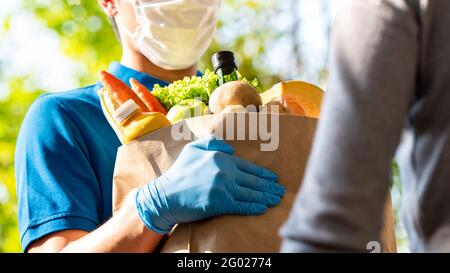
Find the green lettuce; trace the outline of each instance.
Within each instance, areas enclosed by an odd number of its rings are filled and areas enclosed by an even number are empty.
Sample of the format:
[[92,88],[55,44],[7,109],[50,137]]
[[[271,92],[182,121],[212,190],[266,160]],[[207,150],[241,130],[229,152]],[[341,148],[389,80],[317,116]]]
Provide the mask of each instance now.
[[[212,93],[218,86],[218,75],[213,72],[206,70],[203,76],[198,76],[186,77],[182,80],[176,81],[167,86],[163,87],[156,83],[153,88],[152,94],[157,97],[160,101],[168,110],[180,102],[187,99],[195,99],[193,98],[201,99],[207,106],[208,104],[209,98]],[[245,82],[255,87],[259,92],[259,81],[256,79],[250,81],[240,76],[240,81]]]

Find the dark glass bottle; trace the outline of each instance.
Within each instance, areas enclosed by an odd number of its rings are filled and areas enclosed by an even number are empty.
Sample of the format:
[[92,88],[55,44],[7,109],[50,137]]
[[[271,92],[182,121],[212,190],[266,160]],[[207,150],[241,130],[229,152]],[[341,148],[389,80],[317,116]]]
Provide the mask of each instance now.
[[239,80],[239,75],[237,71],[237,66],[236,66],[233,52],[227,51],[220,51],[212,56],[212,62],[214,71],[219,77],[219,83],[218,81],[219,86],[224,84],[228,82],[235,81]]

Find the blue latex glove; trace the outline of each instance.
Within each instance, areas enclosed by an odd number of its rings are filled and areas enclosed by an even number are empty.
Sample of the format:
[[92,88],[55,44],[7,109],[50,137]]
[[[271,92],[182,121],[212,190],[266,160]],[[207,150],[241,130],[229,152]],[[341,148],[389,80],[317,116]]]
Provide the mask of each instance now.
[[233,155],[234,151],[230,145],[211,136],[190,143],[186,145],[175,162],[166,173],[136,191],[135,200],[140,218],[148,228],[159,233],[168,233],[175,224],[196,221],[223,214],[259,215],[265,212],[267,208],[278,204],[285,191],[284,187],[277,183],[278,177],[275,173]]

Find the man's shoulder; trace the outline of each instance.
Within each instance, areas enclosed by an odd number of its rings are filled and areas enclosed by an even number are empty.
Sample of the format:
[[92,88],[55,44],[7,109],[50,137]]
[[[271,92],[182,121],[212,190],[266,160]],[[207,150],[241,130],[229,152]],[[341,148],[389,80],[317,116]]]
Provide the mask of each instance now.
[[89,104],[93,106],[100,106],[98,96],[96,90],[97,85],[90,85],[85,87],[59,92],[51,93],[47,93],[40,96],[33,104],[41,104],[41,106],[60,107],[68,108],[72,108]]
[[29,110],[27,115],[31,115],[35,118],[46,117],[56,118],[62,115],[68,115],[72,116],[72,113],[87,110],[101,110],[100,102],[96,90],[97,84],[66,91],[51,93],[47,93],[40,96],[35,100]]
[[98,124],[102,116],[102,112],[99,99],[96,90],[96,85],[91,85],[81,88],[55,93],[50,93],[42,95],[35,100],[29,109],[21,126],[21,135],[27,139],[30,135],[41,136],[45,136],[52,133],[67,131],[74,133],[78,130],[79,126],[83,126],[83,124]]

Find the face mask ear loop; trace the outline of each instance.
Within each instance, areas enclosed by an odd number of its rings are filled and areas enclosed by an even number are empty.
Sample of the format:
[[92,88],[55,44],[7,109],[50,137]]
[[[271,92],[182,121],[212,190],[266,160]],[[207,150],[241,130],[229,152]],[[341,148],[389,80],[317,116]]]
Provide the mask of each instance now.
[[119,35],[120,39],[122,37],[122,33],[126,35],[124,36],[128,36],[132,41],[136,40],[134,38],[135,35],[129,30],[128,29],[125,25],[120,22],[120,20],[115,20],[115,23],[118,27],[119,31]]
[[[145,24],[145,22],[143,18],[145,18],[145,14],[144,10],[145,4],[138,0],[133,3],[133,8],[136,18],[136,23],[137,25],[135,30],[132,36],[131,37],[133,41],[136,41],[142,39],[142,37],[136,37],[136,31],[138,28],[142,28]],[[130,34],[132,33],[130,32],[129,32]]]
[[[120,20],[114,20],[115,25],[121,28],[119,29],[122,30],[126,36],[128,36],[134,43],[136,39],[135,35],[136,29],[133,32],[128,29]],[[138,10],[141,5],[142,7],[142,3],[138,1],[128,1],[133,5],[133,9],[136,16],[136,21],[137,25],[139,25],[139,18],[138,20],[139,15]],[[139,26],[136,26],[137,29]]]

